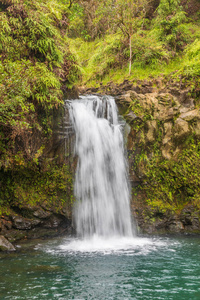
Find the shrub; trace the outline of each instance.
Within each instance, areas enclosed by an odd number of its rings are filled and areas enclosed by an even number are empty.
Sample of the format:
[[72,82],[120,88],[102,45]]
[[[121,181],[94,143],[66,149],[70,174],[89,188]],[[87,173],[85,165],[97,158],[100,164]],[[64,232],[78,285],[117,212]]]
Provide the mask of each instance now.
[[142,66],[149,65],[154,66],[163,61],[168,61],[170,57],[170,55],[163,45],[163,43],[156,40],[156,38],[148,33],[144,32],[139,32],[135,34],[134,33],[132,40],[132,51],[133,55],[132,59],[135,64],[138,65]]
[[200,42],[197,38],[194,42],[186,47],[185,52],[184,60],[183,65],[179,72],[177,74],[185,77],[188,79],[194,78],[192,79],[195,80],[200,81],[199,79],[200,77]]
[[184,35],[179,26],[181,24],[187,21],[186,14],[183,9],[183,8],[180,4],[180,0],[161,0],[157,10],[157,17],[155,21],[155,26],[158,30],[160,40],[161,40],[167,43],[171,48],[176,50],[179,43],[184,39]]

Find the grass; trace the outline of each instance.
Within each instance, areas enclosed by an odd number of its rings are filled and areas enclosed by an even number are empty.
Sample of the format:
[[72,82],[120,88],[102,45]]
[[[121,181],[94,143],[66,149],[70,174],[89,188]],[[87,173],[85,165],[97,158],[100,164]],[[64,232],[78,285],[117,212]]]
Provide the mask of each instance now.
[[101,84],[106,85],[111,81],[115,83],[115,84],[119,84],[123,82],[124,80],[128,80],[133,82],[137,82],[139,80],[152,80],[153,78],[157,78],[167,76],[176,71],[180,69],[181,66],[184,67],[184,63],[181,59],[180,57],[176,58],[177,59],[171,60],[168,64],[166,63],[158,64],[156,67],[152,68],[148,66],[144,67],[139,66],[135,65],[132,65],[132,71],[130,77],[128,74],[128,64],[122,68],[120,69],[112,70],[114,69],[109,70],[109,71],[102,80],[88,80],[87,74],[87,68],[85,68],[85,75],[82,79],[82,84],[89,87],[99,87],[100,85]]
[[[200,56],[199,51],[200,28],[198,23],[194,24],[189,22],[179,25],[179,30],[181,33],[181,37],[177,44],[180,48],[177,50],[171,49],[166,41],[160,41],[158,29],[142,30],[135,33],[132,37],[132,48],[133,52],[132,59],[132,68],[130,76],[128,75],[129,55],[129,48],[127,43],[124,39],[124,36],[119,33],[107,35],[103,37],[90,42],[82,40],[81,38],[71,39],[68,40],[71,51],[75,54],[82,76],[81,81],[79,81],[79,85],[98,87],[100,83],[104,85],[111,81],[117,84],[121,83],[126,79],[132,81],[145,80],[167,76],[177,72],[177,78],[180,76],[199,76],[199,69],[198,65]],[[197,66],[194,65],[197,61]]]

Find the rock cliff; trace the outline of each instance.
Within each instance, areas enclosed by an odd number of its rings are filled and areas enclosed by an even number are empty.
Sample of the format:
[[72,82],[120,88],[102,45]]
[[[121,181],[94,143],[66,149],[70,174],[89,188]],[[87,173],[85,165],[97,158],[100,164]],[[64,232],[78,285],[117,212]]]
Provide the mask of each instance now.
[[130,175],[132,186],[132,210],[138,223],[139,231],[146,233],[200,233],[199,191],[199,148],[200,126],[200,110],[198,104],[198,97],[193,98],[188,88],[182,88],[175,86],[162,88],[162,86],[154,88],[150,83],[139,87],[133,86],[121,95],[117,92],[116,100],[127,121],[131,126],[127,147],[128,151],[130,170]]

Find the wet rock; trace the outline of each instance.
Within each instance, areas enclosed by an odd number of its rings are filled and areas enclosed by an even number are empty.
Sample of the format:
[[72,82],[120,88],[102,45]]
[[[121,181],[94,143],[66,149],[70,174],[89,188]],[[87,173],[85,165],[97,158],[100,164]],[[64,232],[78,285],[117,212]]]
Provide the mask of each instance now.
[[63,222],[67,222],[66,221],[63,216],[59,215],[51,215],[51,217],[47,220],[46,220],[44,224],[43,223],[44,228],[58,228]]
[[184,227],[181,221],[176,219],[174,219],[174,220],[170,225],[169,223],[168,229],[170,232],[175,233],[179,233],[183,231],[184,229]]
[[4,226],[7,230],[10,230],[12,227],[12,222],[7,220],[2,220],[2,222]]
[[9,242],[13,243],[14,242],[22,239],[27,238],[27,231],[23,230],[15,229],[10,229],[12,230],[8,230],[4,232],[4,236],[9,240]]
[[11,230],[12,228],[12,223],[8,217],[6,216],[4,217],[3,215],[0,220],[0,232],[4,232],[6,230]]
[[199,230],[200,228],[200,223],[199,219],[200,217],[199,212],[195,211],[195,209],[193,205],[188,205],[182,210],[180,215],[180,219],[182,222],[184,226],[187,231],[192,231]]
[[13,227],[20,230],[28,230],[36,226],[41,223],[41,221],[37,219],[29,219],[18,216],[12,216],[12,219]]
[[41,208],[39,208],[33,212],[33,216],[34,216],[40,219],[44,219],[50,217],[51,216],[51,212],[46,211]]
[[16,250],[14,246],[3,236],[1,234],[0,239],[0,251],[14,251]]

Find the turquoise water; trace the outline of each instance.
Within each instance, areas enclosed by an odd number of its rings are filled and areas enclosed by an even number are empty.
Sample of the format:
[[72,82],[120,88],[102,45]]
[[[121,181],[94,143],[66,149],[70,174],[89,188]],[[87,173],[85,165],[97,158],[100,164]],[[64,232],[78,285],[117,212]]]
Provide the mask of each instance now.
[[97,238],[89,241],[83,241],[72,239],[60,239],[45,241],[35,241],[34,244],[28,244],[19,249],[18,253],[5,254],[1,254],[0,259],[0,299],[117,299],[182,299],[200,299],[200,239],[188,237],[176,238],[143,238],[122,239],[115,238],[107,240],[102,240]]

